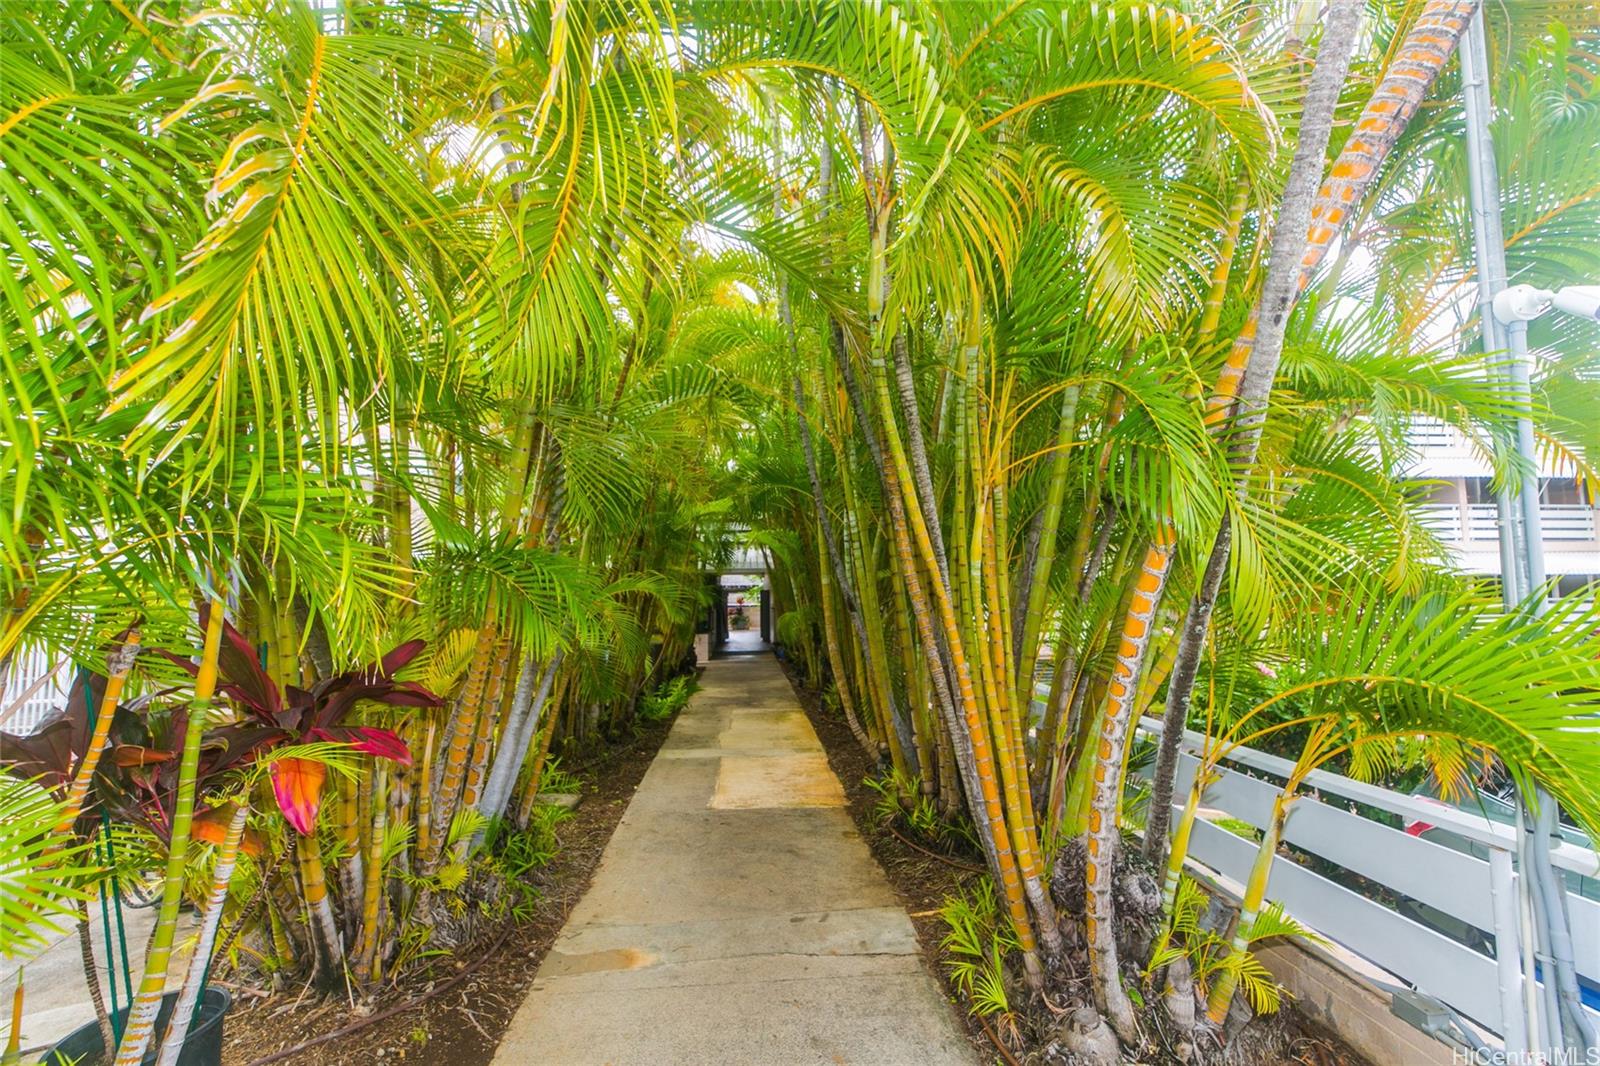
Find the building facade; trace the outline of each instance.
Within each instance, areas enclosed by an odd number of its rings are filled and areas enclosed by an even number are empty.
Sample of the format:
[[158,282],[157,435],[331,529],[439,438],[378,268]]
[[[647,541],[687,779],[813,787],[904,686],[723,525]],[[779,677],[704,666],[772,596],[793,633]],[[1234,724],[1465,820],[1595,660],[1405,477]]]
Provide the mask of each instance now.
[[[1416,454],[1407,476],[1430,483],[1422,510],[1423,521],[1442,540],[1454,564],[1469,573],[1498,578],[1501,568],[1496,510],[1491,484],[1492,470],[1488,460],[1457,431],[1441,422],[1420,422],[1411,439]],[[1541,462],[1540,479],[1540,516],[1546,571],[1561,596],[1600,585],[1600,509],[1575,479]]]

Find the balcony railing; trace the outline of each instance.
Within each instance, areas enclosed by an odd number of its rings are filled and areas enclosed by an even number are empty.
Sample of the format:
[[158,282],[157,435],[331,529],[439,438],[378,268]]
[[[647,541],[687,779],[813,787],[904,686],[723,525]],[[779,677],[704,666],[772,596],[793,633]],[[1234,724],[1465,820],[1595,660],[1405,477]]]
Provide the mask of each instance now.
[[[1421,521],[1444,541],[1451,542],[1480,541],[1493,542],[1499,538],[1494,504],[1433,504],[1420,508]],[[1551,505],[1540,507],[1541,538],[1547,542],[1594,542],[1600,539],[1600,527],[1597,523],[1597,511],[1584,505]]]
[[64,703],[71,678],[71,666],[65,660],[52,661],[42,649],[24,648],[18,651],[11,663],[4,690],[4,699],[0,703],[0,730],[25,735],[33,732]]

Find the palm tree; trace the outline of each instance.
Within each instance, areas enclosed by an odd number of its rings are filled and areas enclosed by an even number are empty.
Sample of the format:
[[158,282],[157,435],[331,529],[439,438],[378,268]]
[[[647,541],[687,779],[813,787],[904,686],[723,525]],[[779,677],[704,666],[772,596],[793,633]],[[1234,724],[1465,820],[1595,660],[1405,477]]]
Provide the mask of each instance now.
[[[1492,386],[1412,339],[1449,313],[1463,223],[1445,107],[1421,109],[1474,3],[1386,5],[1356,34],[1354,3],[1333,4],[1325,29],[1230,4],[1209,15],[1144,3],[502,1],[318,11],[299,1],[230,4],[199,19],[162,0],[144,8],[16,8],[0,13],[0,194],[4,195],[0,429],[0,662],[32,645],[111,677],[103,712],[135,695],[147,728],[183,720],[171,834],[152,838],[167,871],[157,949],[169,938],[196,825],[226,847],[202,774],[208,734],[245,728],[260,691],[314,693],[424,638],[414,658],[381,674],[441,699],[353,701],[334,741],[249,750],[289,802],[247,795],[264,853],[215,857],[207,922],[246,884],[267,901],[257,932],[277,963],[340,986],[344,959],[365,995],[420,942],[461,943],[473,932],[462,883],[494,875],[507,834],[528,823],[549,760],[629,730],[640,696],[679,666],[733,506],[771,557],[780,636],[838,703],[902,808],[934,810],[971,830],[1020,948],[1012,964],[1038,989],[1071,963],[1059,904],[1086,898],[1094,998],[1125,1044],[1138,1044],[1110,907],[1132,718],[1163,702],[1174,742],[1197,682],[1286,661],[1329,673],[1329,619],[1385,619],[1383,596],[1425,601],[1440,566],[1390,461],[1413,413],[1444,418],[1489,445],[1508,405]],[[1591,59],[1517,14],[1502,25],[1519,61],[1507,135],[1536,126],[1574,158],[1593,140]],[[1466,736],[1591,821],[1597,797],[1575,785],[1594,753],[1574,740],[1559,769],[1541,766],[1550,724],[1506,688],[1476,692],[1508,733],[1422,716],[1391,722],[1393,734]],[[1596,193],[1540,152],[1507,153],[1518,222],[1511,249],[1588,260],[1573,233]],[[1588,470],[1589,347],[1557,334],[1537,413],[1550,446]],[[105,712],[66,810],[104,809],[122,735]],[[1320,762],[1371,715],[1319,705],[1288,733]],[[1148,852],[1163,847],[1176,747],[1159,764]],[[163,651],[185,657],[203,630],[198,676],[168,693]],[[1088,881],[1057,898],[1065,846],[1087,849]],[[1321,165],[1340,106],[1357,116],[1326,178]],[[1466,661],[1416,663],[1442,684],[1480,679]],[[166,977],[159,949],[147,968],[141,1018]],[[1345,276],[1357,245],[1374,254],[1374,281]],[[1047,662],[1050,697],[1035,713],[1035,673]],[[1477,618],[1473,603],[1446,598],[1442,614]],[[150,1026],[141,1023],[121,1051],[136,1058]],[[1340,296],[1371,284],[1360,313]]]

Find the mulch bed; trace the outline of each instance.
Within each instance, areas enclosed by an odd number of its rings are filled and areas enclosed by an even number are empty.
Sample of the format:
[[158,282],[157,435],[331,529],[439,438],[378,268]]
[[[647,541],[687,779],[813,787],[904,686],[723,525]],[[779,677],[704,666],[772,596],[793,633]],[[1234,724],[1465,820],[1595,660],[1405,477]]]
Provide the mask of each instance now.
[[[373,1004],[353,1006],[348,1000],[301,999],[297,989],[270,995],[234,987],[235,1006],[227,1018],[223,1060],[225,1066],[245,1066],[352,1025],[363,1017],[395,1012],[367,1026],[275,1060],[293,1066],[351,1066],[403,1062],[411,1066],[477,1066],[489,1063],[537,970],[571,910],[586,891],[604,849],[672,723],[643,726],[636,737],[586,760],[575,769],[582,783],[583,803],[558,828],[559,854],[536,874],[540,894],[535,918],[523,924],[484,931],[476,947],[437,960],[402,979]],[[456,984],[412,1007],[409,1002],[457,978]]]
[[[929,969],[938,976],[953,1013],[957,1016],[981,1062],[1014,1065],[1041,1061],[1039,1048],[1017,1052],[1004,1047],[979,1017],[968,1013],[967,1006],[948,979],[940,942],[947,930],[937,914],[942,903],[983,873],[968,867],[974,856],[948,856],[949,862],[929,854],[931,850],[876,822],[872,809],[879,795],[863,782],[878,771],[877,763],[861,750],[840,712],[823,709],[819,693],[807,688],[788,662],[783,669],[825,749],[830,765],[842,782],[852,818],[869,845],[914,924]],[[1285,1017],[1292,1034],[1284,1066],[1371,1066],[1367,1059],[1288,1007]]]

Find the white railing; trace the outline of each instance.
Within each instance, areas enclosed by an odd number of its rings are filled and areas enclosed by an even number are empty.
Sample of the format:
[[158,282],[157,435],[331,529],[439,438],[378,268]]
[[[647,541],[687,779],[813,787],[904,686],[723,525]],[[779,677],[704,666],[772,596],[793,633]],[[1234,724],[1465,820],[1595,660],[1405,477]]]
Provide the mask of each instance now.
[[1467,507],[1466,538],[1472,540],[1499,541],[1499,532],[1497,510],[1495,504],[1472,504]]
[[71,675],[70,664],[52,663],[43,650],[22,648],[14,656],[4,689],[4,697],[0,704],[0,730],[21,735],[31,734],[56,710],[64,704],[67,685]]
[[1431,419],[1419,418],[1414,421],[1408,435],[1410,442],[1421,452],[1457,451],[1467,451],[1468,446],[1465,440],[1457,430],[1441,421]]
[[1540,522],[1543,539],[1549,541],[1593,541],[1598,539],[1595,509],[1580,505],[1545,505],[1540,508]]
[[[1484,932],[1492,957],[1280,855],[1274,859],[1267,893],[1299,921],[1494,1032],[1505,1033],[1507,1013],[1522,1003],[1519,936],[1516,914],[1515,829],[1424,797],[1408,796],[1318,770],[1309,776],[1305,793],[1290,806],[1283,841]],[[1260,828],[1267,824],[1279,786],[1250,774],[1254,771],[1282,778],[1292,769],[1290,761],[1249,749],[1236,749],[1204,795],[1203,806]],[[1190,858],[1243,885],[1258,853],[1256,844],[1200,817],[1191,831]],[[1589,981],[1600,981],[1600,902],[1569,892],[1567,899],[1578,972]],[[1486,858],[1415,836],[1356,813],[1356,804],[1400,816],[1410,827],[1419,823],[1454,834]],[[1600,857],[1592,850],[1561,842],[1551,848],[1556,867],[1589,878],[1600,876]],[[1186,730],[1175,796],[1174,827],[1192,783],[1204,737]],[[1161,722],[1145,717],[1140,727],[1159,736]]]
[[[1495,504],[1428,504],[1418,508],[1419,520],[1444,541],[1498,541],[1498,526]],[[1552,505],[1541,506],[1540,519],[1542,539],[1547,542],[1594,542],[1600,539],[1600,527],[1595,509],[1579,505]]]
[[1418,508],[1418,517],[1422,524],[1441,539],[1447,541],[1459,541],[1464,539],[1464,518],[1462,508],[1458,505],[1445,504],[1441,505],[1426,505]]

